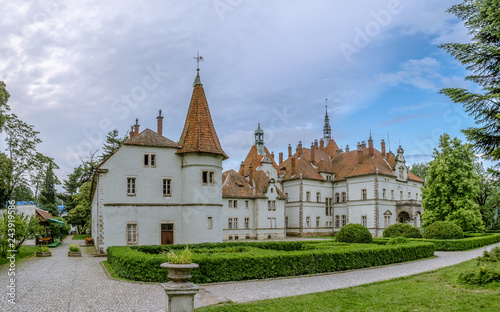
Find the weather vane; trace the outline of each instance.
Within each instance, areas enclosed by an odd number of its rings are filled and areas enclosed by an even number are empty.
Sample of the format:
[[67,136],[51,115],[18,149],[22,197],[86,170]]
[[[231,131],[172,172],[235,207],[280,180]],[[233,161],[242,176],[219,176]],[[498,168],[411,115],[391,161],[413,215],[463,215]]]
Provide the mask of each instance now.
[[197,64],[197,71],[201,70],[199,68],[199,63],[200,61],[204,61],[203,57],[199,55],[199,51],[197,51],[197,56],[193,58],[196,60]]

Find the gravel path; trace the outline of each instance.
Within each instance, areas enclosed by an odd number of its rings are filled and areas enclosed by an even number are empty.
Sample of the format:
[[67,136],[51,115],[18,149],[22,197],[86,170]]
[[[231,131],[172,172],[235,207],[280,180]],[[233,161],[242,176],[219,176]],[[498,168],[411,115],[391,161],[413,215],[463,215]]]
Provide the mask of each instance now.
[[[72,241],[68,238],[61,246],[51,249],[53,257],[41,258],[34,257],[16,262],[15,288],[16,292],[16,305],[8,304],[6,287],[9,285],[8,266],[4,264],[0,269],[0,285],[3,290],[0,296],[0,311],[135,311],[164,311],[165,299],[163,290],[159,284],[149,284],[120,281],[109,278],[99,263],[105,259],[90,257],[91,248],[82,248],[83,258],[67,257],[69,245],[79,241]],[[231,300],[237,302],[243,302],[312,293],[360,285],[433,270],[465,261],[479,256],[499,243],[494,245],[470,251],[460,252],[436,252],[436,258],[369,269],[358,270],[313,276],[230,283],[203,285],[204,290],[195,297],[195,306],[200,306],[217,303],[223,300]]]

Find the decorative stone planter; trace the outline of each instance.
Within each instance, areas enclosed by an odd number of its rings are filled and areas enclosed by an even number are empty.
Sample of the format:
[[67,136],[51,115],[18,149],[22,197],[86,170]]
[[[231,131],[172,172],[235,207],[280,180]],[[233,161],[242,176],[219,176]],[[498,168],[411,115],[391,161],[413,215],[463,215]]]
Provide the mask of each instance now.
[[81,257],[81,251],[73,252],[74,251],[69,251],[68,254],[69,257]]
[[36,257],[50,257],[52,255],[50,251],[48,252],[36,252]]
[[161,285],[165,291],[166,297],[166,311],[194,311],[194,296],[199,292],[200,288],[187,280],[192,276],[190,274],[192,270],[199,267],[199,265],[195,263],[189,264],[184,264],[162,263],[160,267],[168,269],[169,274],[167,276],[173,280]]

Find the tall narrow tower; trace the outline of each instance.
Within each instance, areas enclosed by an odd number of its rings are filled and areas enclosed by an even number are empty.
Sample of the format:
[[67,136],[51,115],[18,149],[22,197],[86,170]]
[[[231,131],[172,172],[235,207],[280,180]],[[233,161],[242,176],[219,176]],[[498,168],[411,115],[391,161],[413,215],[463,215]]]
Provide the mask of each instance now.
[[324,138],[325,145],[329,145],[328,144],[331,139],[331,128],[329,123],[329,119],[327,107],[327,98],[325,101],[325,108],[326,112],[325,116],[323,132],[324,134],[323,140]]
[[260,124],[259,122],[258,127],[255,131],[255,144],[257,148],[257,154],[260,155],[266,155],[264,147],[264,131],[260,128]]

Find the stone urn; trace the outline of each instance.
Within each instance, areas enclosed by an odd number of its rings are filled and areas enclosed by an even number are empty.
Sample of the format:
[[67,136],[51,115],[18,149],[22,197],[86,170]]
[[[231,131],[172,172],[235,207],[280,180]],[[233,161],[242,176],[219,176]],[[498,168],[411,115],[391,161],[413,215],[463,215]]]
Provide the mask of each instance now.
[[199,268],[199,265],[195,263],[185,264],[178,264],[167,262],[169,263],[162,263],[160,267],[168,269],[168,277],[173,280],[165,284],[170,287],[177,288],[189,288],[195,285],[187,280],[191,277],[191,271],[194,269]]

